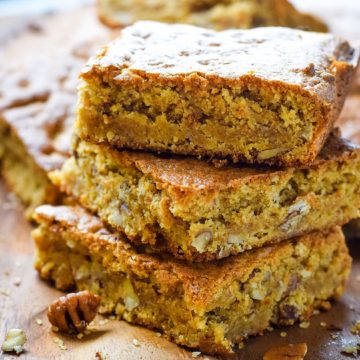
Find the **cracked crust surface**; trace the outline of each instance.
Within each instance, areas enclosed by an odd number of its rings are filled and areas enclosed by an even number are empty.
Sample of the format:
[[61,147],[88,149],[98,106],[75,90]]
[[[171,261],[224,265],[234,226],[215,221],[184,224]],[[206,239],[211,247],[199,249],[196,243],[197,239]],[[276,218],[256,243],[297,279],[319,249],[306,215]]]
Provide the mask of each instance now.
[[224,260],[203,264],[188,264],[164,255],[160,257],[138,253],[126,240],[122,234],[109,231],[98,218],[90,215],[80,208],[42,206],[36,210],[35,217],[40,226],[32,233],[37,247],[36,267],[42,278],[55,281],[56,288],[86,290],[102,295],[102,313],[115,313],[127,321],[162,330],[171,339],[177,343],[212,353],[227,353],[231,351],[231,346],[245,338],[263,331],[270,324],[291,324],[298,319],[307,319],[321,302],[333,297],[338,298],[341,294],[348,275],[351,262],[340,228],[314,233],[280,244],[266,247]]
[[210,157],[230,158],[235,162],[240,160],[250,163],[262,163],[286,165],[303,164],[312,162],[320,150],[342,107],[349,81],[358,63],[358,53],[346,42],[329,34],[311,33],[284,28],[260,28],[249,30],[230,30],[218,32],[186,25],[170,25],[152,22],[140,22],[123,30],[120,37],[90,61],[81,74],[83,81],[80,91],[79,115],[76,128],[82,138],[99,143],[106,142],[121,148],[140,149]]

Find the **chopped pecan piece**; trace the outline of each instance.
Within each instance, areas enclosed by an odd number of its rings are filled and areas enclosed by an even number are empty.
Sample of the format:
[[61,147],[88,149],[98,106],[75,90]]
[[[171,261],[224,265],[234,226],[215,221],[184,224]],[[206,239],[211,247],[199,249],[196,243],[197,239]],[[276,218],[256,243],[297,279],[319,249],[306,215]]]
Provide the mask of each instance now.
[[25,334],[23,330],[21,329],[12,329],[7,332],[5,340],[1,348],[4,352],[16,352],[14,353],[19,354],[24,351],[23,346],[25,343],[27,339]]
[[83,291],[76,293],[72,293],[61,297],[52,303],[49,307],[47,315],[51,324],[57,327],[62,331],[70,333],[84,331],[86,327],[95,317],[98,311],[101,299],[100,296],[91,293],[87,291]]
[[284,346],[274,347],[268,350],[264,355],[263,360],[303,360],[307,352],[307,344],[305,343],[300,343],[298,344],[289,344]]

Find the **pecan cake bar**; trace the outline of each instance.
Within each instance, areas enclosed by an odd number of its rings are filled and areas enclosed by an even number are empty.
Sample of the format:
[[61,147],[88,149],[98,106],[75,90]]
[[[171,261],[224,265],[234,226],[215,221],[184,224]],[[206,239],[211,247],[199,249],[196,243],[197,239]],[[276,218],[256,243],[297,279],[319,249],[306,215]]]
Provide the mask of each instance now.
[[360,148],[341,139],[332,133],[325,147],[313,165],[286,169],[265,167],[227,166],[218,168],[204,161],[191,158],[157,156],[147,153],[115,150],[106,145],[98,145],[80,140],[74,141],[74,155],[64,165],[62,170],[50,174],[53,181],[66,193],[75,197],[85,207],[98,214],[102,220],[118,230],[124,232],[131,241],[148,245],[155,251],[167,251],[178,257],[198,261],[224,257],[315,230],[344,224],[359,215],[360,201]]
[[262,26],[281,26],[308,29],[315,31],[327,31],[327,26],[320,20],[313,16],[299,12],[289,1],[285,0],[188,0],[159,0],[155,1],[151,0],[98,0],[98,10],[100,19],[106,24],[113,27],[128,25],[137,20],[153,20],[172,23],[187,23],[205,27],[218,29],[233,28],[250,28]]
[[311,163],[321,148],[342,107],[350,79],[358,62],[358,53],[346,42],[329,34],[312,33],[285,28],[260,28],[249,30],[230,30],[219,32],[187,25],[171,25],[152,22],[139,22],[121,31],[121,36],[90,61],[81,74],[82,81],[77,126],[81,138],[98,143],[107,142],[116,147],[148,150],[209,157],[230,158],[235,162],[240,160],[250,163],[261,163],[291,165]]
[[4,178],[11,190],[15,192],[25,204],[29,206],[29,215],[34,207],[44,203],[56,203],[62,201],[60,191],[52,183],[48,177],[48,172],[59,169],[69,156],[70,143],[70,124],[74,118],[74,95],[67,97],[62,94],[58,93],[52,95],[52,99],[47,102],[38,102],[24,106],[7,109],[0,116],[0,140],[2,148],[1,167]]
[[63,57],[63,64],[51,67],[51,62],[43,60],[41,69],[31,71],[32,65],[36,65],[36,61],[30,61],[26,66],[19,68],[10,66],[1,69],[0,80],[0,116],[1,170],[3,177],[8,185],[29,208],[27,213],[31,214],[33,208],[43,203],[56,203],[61,201],[60,191],[52,184],[48,177],[48,172],[60,168],[64,162],[70,155],[70,130],[75,118],[77,73],[82,63],[74,60],[72,56]]
[[43,279],[52,280],[57,288],[63,290],[73,289],[88,290],[103,297],[100,312],[115,315],[129,322],[157,329],[174,342],[209,353],[225,354],[231,351],[231,347],[245,338],[263,332],[270,324],[289,325],[298,320],[306,320],[323,301],[341,296],[349,272],[351,261],[341,230],[336,227],[325,232],[315,232],[293,240],[251,251],[223,260],[202,264],[187,264],[169,257],[160,257],[140,253],[127,243],[122,234],[108,231],[99,219],[88,214],[80,208],[42,206],[36,210],[36,219],[40,225],[33,233],[36,246],[36,268]]
[[[2,174],[9,186],[29,208],[29,215],[32,208],[43,203],[56,203],[61,201],[60,191],[48,179],[48,172],[59,168],[70,154],[70,130],[75,120],[76,102],[76,90],[78,83],[78,73],[83,65],[99,46],[110,39],[110,32],[93,20],[88,11],[84,10],[81,24],[73,26],[79,13],[75,11],[70,14],[57,15],[43,21],[10,42],[3,52],[0,68],[0,157]],[[70,39],[67,29],[70,23],[72,27],[72,36]]]

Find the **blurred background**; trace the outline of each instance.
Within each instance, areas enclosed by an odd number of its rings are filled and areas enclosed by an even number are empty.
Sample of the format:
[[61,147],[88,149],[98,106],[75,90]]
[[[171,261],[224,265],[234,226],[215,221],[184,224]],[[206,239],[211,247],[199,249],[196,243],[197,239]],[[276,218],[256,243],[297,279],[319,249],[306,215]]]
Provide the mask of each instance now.
[[[26,26],[27,21],[42,14],[71,9],[86,4],[93,4],[97,0],[0,0],[0,43],[4,41],[10,32],[14,32],[16,29],[20,30]],[[290,0],[300,10],[311,13],[325,19],[333,32],[351,38],[352,33],[359,32],[360,28],[360,0]],[[360,43],[360,39],[353,40]]]
[[85,3],[91,3],[94,1],[88,0],[0,0],[0,14],[3,18],[4,16],[23,15],[29,15],[52,11],[60,9],[67,9],[78,6]]
[[14,33],[14,31],[20,31],[26,27],[29,22],[40,15],[61,11],[69,10],[81,6],[81,5],[95,3],[91,0],[0,0],[0,44],[4,42],[9,35]]

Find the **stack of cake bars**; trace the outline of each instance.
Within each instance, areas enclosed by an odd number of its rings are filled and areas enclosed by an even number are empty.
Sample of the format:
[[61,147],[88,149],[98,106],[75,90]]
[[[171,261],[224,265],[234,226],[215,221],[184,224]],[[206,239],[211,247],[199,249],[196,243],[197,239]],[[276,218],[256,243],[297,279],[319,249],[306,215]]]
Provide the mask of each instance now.
[[218,32],[188,25],[170,25],[153,22],[139,22],[121,31],[121,36],[88,62],[81,74],[82,81],[71,156],[60,170],[51,174],[52,181],[79,203],[75,206],[40,206],[33,215],[40,226],[32,232],[37,248],[36,267],[42,278],[54,281],[58,290],[87,289],[102,296],[101,312],[117,315],[126,321],[156,329],[175,342],[207,353],[222,354],[231,352],[234,345],[249,336],[262,333],[269,325],[288,325],[307,320],[316,308],[328,307],[328,301],[341,296],[350,270],[351,261],[340,226],[359,216],[360,198],[360,149],[343,139],[333,125],[341,110],[349,83],[358,63],[358,53],[346,42],[331,35],[306,32],[284,28],[264,28]]

